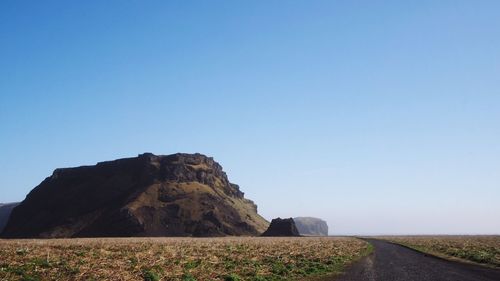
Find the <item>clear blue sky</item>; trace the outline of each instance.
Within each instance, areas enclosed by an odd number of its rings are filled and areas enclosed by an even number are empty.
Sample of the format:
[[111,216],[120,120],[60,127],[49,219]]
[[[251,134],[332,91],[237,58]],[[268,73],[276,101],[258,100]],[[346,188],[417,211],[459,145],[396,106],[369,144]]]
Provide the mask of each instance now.
[[248,197],[258,203],[260,213],[267,218],[304,215],[321,217],[328,221],[334,234],[429,233],[500,233],[500,45],[500,1],[431,1],[0,1],[0,202],[19,201],[56,168],[94,164],[100,161],[133,156],[146,151],[161,154],[180,152],[199,152],[212,156],[223,165],[232,181],[239,184]]

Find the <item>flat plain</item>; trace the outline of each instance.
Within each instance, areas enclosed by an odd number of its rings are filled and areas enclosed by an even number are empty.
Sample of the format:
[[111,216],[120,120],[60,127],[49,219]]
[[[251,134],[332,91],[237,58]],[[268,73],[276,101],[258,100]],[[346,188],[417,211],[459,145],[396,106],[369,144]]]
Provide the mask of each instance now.
[[237,237],[226,237],[222,238],[111,238],[53,239],[49,240],[31,239],[0,240],[0,280],[158,280],[172,280],[193,281],[222,280],[226,281],[247,280],[258,281],[269,280],[304,280],[318,276],[339,273],[349,264],[370,251],[370,245],[360,239],[344,237],[307,237],[285,238]]
[[452,236],[445,235],[441,236],[396,236],[378,237],[378,238],[402,245],[427,253],[442,257],[462,260],[477,263],[494,267],[500,267],[500,236],[483,236],[479,235],[471,236]]

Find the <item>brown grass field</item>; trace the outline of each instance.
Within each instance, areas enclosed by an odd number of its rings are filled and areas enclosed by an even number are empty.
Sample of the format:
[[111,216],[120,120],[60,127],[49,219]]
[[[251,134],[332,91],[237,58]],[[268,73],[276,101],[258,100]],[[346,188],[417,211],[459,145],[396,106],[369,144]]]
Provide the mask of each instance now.
[[125,238],[29,240],[0,240],[0,280],[175,280],[190,281],[221,280],[225,281],[246,280],[258,281],[267,280],[305,280],[311,277],[338,273],[348,264],[370,251],[371,247],[363,241],[353,238],[330,237],[272,238],[242,237],[227,237],[225,238]]
[[500,236],[398,236],[390,236],[388,237],[379,237],[389,241],[404,245],[417,250],[443,257],[454,258],[495,267],[500,267]]

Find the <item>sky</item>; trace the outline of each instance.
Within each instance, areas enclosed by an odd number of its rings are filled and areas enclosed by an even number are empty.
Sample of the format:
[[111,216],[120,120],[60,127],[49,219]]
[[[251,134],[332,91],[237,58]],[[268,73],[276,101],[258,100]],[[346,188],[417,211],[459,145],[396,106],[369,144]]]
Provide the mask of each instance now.
[[56,168],[89,165],[102,161],[135,156],[144,152],[163,154],[199,152],[211,156],[223,166],[231,181],[240,185],[246,197],[257,202],[259,213],[269,220],[276,217],[314,216],[325,219],[334,235],[405,234],[500,234],[500,1],[490,1],[131,1],[7,1],[0,1],[0,202],[19,201]]

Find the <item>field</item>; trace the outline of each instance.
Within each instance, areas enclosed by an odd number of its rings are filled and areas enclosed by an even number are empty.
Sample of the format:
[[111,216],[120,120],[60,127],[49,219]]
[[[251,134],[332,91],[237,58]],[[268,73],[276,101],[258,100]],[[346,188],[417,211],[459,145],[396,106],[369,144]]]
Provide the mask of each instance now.
[[386,240],[400,244],[425,252],[444,257],[450,257],[487,265],[496,267],[500,267],[500,236],[401,236],[399,237],[382,237]]
[[25,240],[0,240],[0,280],[173,280],[192,281],[221,280],[225,281],[246,280],[258,281],[271,280],[302,280],[315,276],[339,272],[347,264],[370,251],[370,246],[363,241],[353,238],[272,238],[232,237],[226,238],[136,238]]

